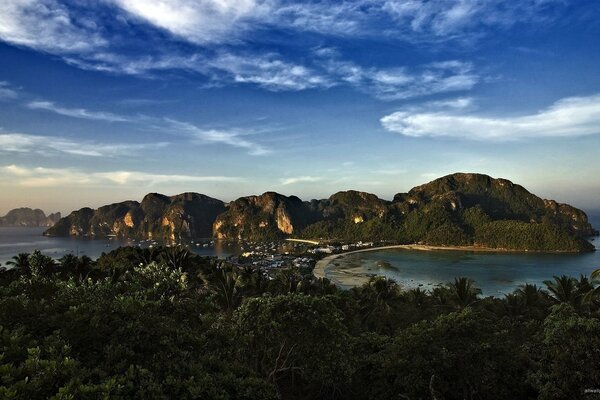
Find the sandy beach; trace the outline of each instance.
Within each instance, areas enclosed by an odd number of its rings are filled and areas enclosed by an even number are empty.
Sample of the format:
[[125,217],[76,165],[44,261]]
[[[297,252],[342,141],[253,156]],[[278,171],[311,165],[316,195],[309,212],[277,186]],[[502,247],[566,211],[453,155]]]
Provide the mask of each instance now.
[[[326,278],[326,268],[336,259],[343,256],[364,252],[385,250],[392,249],[400,249],[426,251],[459,251],[482,252],[495,252],[526,253],[537,253],[534,251],[529,251],[491,248],[475,246],[435,246],[415,244],[411,244],[407,245],[395,245],[376,247],[365,248],[331,255],[319,260],[316,264],[313,273],[316,278]],[[548,252],[536,252],[538,253],[546,253]]]

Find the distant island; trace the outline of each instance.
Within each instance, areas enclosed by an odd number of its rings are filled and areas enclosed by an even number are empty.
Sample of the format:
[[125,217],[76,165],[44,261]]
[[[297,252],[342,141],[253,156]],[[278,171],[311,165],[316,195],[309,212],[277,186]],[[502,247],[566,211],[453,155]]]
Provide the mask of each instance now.
[[51,213],[47,217],[43,210],[23,207],[11,210],[4,216],[0,218],[0,227],[51,227],[61,219],[61,212]]
[[127,201],[104,206],[97,209],[83,208],[61,219],[44,234],[50,236],[127,237],[131,238],[177,240],[213,237],[221,239],[273,240],[291,237],[335,241],[369,240],[401,244],[422,244],[436,246],[472,246],[506,250],[588,252],[595,248],[584,238],[598,234],[583,211],[569,205],[539,198],[521,186],[504,179],[495,179],[487,175],[471,173],[455,173],[414,188],[407,193],[397,193],[391,201],[381,199],[373,194],[350,190],[336,193],[327,199],[304,201],[295,196],[286,196],[273,192],[243,197],[229,203],[197,193],[186,193],[170,197],[155,193],[147,194],[141,202]]

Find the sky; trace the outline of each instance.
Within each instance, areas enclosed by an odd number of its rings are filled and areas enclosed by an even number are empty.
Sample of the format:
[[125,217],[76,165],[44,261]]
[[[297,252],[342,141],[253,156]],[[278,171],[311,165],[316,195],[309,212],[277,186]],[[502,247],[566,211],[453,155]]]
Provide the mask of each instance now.
[[63,212],[131,199],[139,201],[148,191],[171,195],[192,190],[227,201],[270,190],[304,199],[325,198],[338,191],[352,189],[374,193],[385,198],[453,172],[477,172],[508,179],[543,197],[569,203],[594,213],[600,206],[600,2],[579,0],[366,0],[342,1],[228,0],[2,0],[0,7],[0,215],[20,205]]

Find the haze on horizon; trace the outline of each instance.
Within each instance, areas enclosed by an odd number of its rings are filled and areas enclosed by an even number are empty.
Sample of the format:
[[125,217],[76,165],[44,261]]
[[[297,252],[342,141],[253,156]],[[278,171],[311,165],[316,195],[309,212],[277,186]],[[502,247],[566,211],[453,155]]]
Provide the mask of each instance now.
[[96,206],[128,199],[139,200],[148,192],[174,194],[193,190],[225,201],[270,190],[307,199],[326,197],[340,190],[357,189],[387,198],[438,177],[455,172],[476,172],[509,179],[539,196],[565,202],[592,212],[600,209],[600,43],[600,3],[556,0],[525,0],[516,2],[465,0],[433,1],[401,0],[358,0],[353,2],[260,0],[107,0],[95,3],[66,0],[3,0],[0,19],[0,214],[21,205],[65,213],[84,206]]

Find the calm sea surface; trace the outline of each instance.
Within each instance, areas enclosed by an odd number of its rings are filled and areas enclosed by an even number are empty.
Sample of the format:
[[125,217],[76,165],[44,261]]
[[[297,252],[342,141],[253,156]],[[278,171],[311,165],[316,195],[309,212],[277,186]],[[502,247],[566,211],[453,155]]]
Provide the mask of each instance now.
[[[590,253],[576,254],[563,254],[491,253],[455,251],[426,251],[395,249],[351,254],[334,260],[326,269],[326,276],[339,286],[347,288],[365,282],[372,275],[382,275],[393,279],[406,288],[420,287],[424,289],[430,289],[440,284],[452,281],[456,277],[468,277],[474,279],[485,295],[501,296],[512,291],[522,284],[531,283],[543,287],[543,281],[549,279],[554,275],[567,275],[577,277],[581,274],[589,275],[591,271],[600,268],[600,250]],[[600,228],[600,219],[595,216],[590,219],[596,229]],[[600,249],[600,236],[591,240],[595,246]]]
[[[549,279],[554,275],[565,275],[577,276],[589,273],[600,266],[600,251],[581,254],[484,253],[478,252],[445,251],[384,250],[360,253],[340,257],[327,267],[326,274],[330,279],[341,286],[349,287],[353,284],[366,281],[370,275],[383,275],[393,279],[405,287],[420,287],[427,289],[452,280],[456,277],[465,276],[474,279],[485,295],[493,295],[497,296],[510,292],[523,283],[531,283],[543,285],[543,280]],[[0,263],[4,264],[13,256],[22,252],[31,252],[37,249],[54,258],[59,258],[68,253],[88,256],[94,259],[120,246],[127,245],[146,247],[150,242],[111,240],[43,237],[44,228],[0,228]],[[220,242],[204,247],[208,239],[197,244],[190,245],[190,249],[201,255],[224,257],[241,252],[236,244]],[[600,238],[596,238],[591,242],[600,248]],[[600,221],[592,221],[595,227],[600,226]]]
[[[113,239],[109,240],[95,239],[52,237],[46,237],[42,235],[45,228],[0,228],[0,263],[3,264],[16,254],[25,252],[30,253],[37,249],[43,253],[54,258],[59,258],[68,253],[79,255],[86,255],[94,259],[98,258],[103,252],[109,252],[119,247],[128,245],[146,247],[151,244],[148,242],[128,241]],[[204,243],[208,244],[211,240],[200,241],[200,246],[190,244],[190,249],[203,256],[211,256],[226,257],[239,252],[239,247],[233,243],[216,242],[208,247],[203,247]]]

